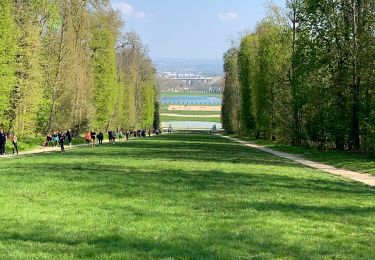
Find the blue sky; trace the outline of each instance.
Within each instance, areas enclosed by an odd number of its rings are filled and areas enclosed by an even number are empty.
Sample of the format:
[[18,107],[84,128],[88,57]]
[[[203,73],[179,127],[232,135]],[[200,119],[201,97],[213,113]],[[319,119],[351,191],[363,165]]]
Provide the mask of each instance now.
[[[223,54],[230,46],[230,39],[237,38],[240,33],[254,28],[258,22],[265,16],[267,3],[267,0],[112,0],[112,5],[120,11],[125,21],[125,31],[133,30],[137,32],[148,46],[150,50],[150,54],[152,58],[162,58],[221,59]],[[281,6],[285,6],[285,0],[274,0],[273,2]]]

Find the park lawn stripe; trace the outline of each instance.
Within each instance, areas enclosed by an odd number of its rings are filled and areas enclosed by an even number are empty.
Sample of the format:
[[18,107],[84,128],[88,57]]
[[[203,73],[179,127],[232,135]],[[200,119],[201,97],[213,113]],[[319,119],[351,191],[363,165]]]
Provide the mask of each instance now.
[[0,178],[0,258],[55,258],[136,258],[231,259],[235,258],[288,259],[333,259],[372,259],[375,252],[375,190],[360,184],[348,181],[248,148],[213,135],[193,134],[172,134],[93,148],[82,148],[70,151],[65,154],[52,153],[1,161]]

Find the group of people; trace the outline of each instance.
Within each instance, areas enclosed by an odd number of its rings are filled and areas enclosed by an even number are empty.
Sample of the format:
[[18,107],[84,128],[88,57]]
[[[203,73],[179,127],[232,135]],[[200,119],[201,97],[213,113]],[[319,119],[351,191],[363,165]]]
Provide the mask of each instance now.
[[45,143],[44,144],[45,147],[53,147],[58,145],[61,147],[61,151],[64,152],[65,152],[65,142],[67,139],[70,148],[71,148],[73,137],[73,131],[70,129],[68,129],[68,131],[66,133],[62,131],[55,131],[51,134],[47,134]]
[[[117,140],[122,141],[123,139],[128,140],[133,137],[136,138],[136,137],[141,138],[141,137],[145,138],[147,135],[151,137],[152,132],[151,130],[141,129],[139,130],[131,130],[125,131],[121,130],[117,131],[109,130],[107,133],[108,138],[108,142],[112,142],[114,144]],[[98,140],[98,144],[101,145],[103,144],[104,136],[103,131],[99,131],[98,133],[94,130],[90,131],[86,131],[85,137],[86,143],[88,146],[95,147],[96,143],[96,140]],[[157,129],[153,132],[157,135],[159,134],[159,130]]]
[[5,155],[6,151],[6,144],[8,139],[11,140],[12,144],[12,149],[14,155],[16,153],[18,156],[18,145],[17,134],[16,136],[15,132],[12,132],[8,135],[5,133],[3,129],[0,129],[0,155]]
[[[71,148],[74,135],[72,130],[68,129],[66,132],[60,131],[55,131],[52,133],[46,135],[45,143],[44,141],[43,146],[46,147],[52,147],[61,146],[61,152],[65,152],[65,143],[67,142]],[[150,137],[152,132],[157,135],[160,133],[159,128],[153,131],[144,129],[138,130],[132,130],[124,131],[120,130],[116,132],[111,130],[107,132],[109,142],[115,143],[117,139],[121,141],[125,138],[125,140],[129,140],[129,138],[136,137],[141,138],[141,137],[145,138],[148,134]],[[9,135],[3,131],[0,127],[0,155],[4,155],[6,151],[6,144],[8,140],[11,140],[13,153],[18,155],[18,142],[17,135],[12,131]],[[86,143],[90,146],[95,147],[97,139],[99,145],[103,145],[104,135],[102,131],[100,131],[97,134],[93,129],[91,132],[87,130],[85,135]]]

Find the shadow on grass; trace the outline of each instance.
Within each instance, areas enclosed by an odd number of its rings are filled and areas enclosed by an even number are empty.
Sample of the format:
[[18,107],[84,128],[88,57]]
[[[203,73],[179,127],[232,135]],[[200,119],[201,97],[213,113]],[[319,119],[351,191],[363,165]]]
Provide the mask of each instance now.
[[[274,215],[292,222],[303,219],[311,221],[311,226],[336,222],[343,226],[353,226],[375,215],[375,204],[358,205],[354,202],[374,198],[375,189],[319,174],[305,173],[302,166],[227,141],[219,137],[198,135],[188,136],[171,135],[146,140],[139,140],[92,149],[84,148],[61,154],[40,155],[14,161],[11,169],[1,174],[2,178],[16,180],[27,178],[27,183],[20,183],[26,192],[38,186],[40,193],[47,189],[49,196],[68,197],[72,201],[80,201],[82,197],[91,198],[91,203],[96,204],[97,198],[104,197],[101,205],[95,205],[97,211],[110,214],[109,222],[118,214],[123,226],[129,225],[133,219],[147,221],[153,225],[176,223],[176,216],[181,217],[181,224],[187,225],[191,223],[195,225],[194,236],[179,230],[164,237],[156,236],[151,231],[147,234],[112,231],[101,223],[100,233],[84,230],[79,233],[70,233],[64,230],[60,223],[36,223],[17,224],[13,232],[7,230],[0,234],[0,240],[5,244],[19,243],[21,247],[34,242],[43,250],[42,244],[51,244],[56,248],[79,257],[99,257],[114,254],[123,254],[129,258],[166,258],[171,257],[192,259],[203,258],[229,258],[233,255],[264,258],[287,258],[291,256],[299,258],[308,257],[314,258],[314,247],[304,247],[303,243],[283,242],[285,228],[277,226],[273,229],[267,229],[267,222],[262,222],[262,227],[249,226],[253,218],[261,219]],[[230,231],[241,225],[245,226],[245,231],[235,234]],[[278,174],[278,169],[284,168],[295,172]],[[201,171],[191,167],[193,163],[202,165]],[[83,211],[93,205],[82,202]],[[250,173],[246,170],[257,166],[256,171]],[[163,167],[157,168],[162,161],[167,161]],[[337,238],[326,243],[335,243],[341,239]],[[179,164],[168,164],[168,161],[179,161]],[[67,207],[62,202],[54,207]],[[204,222],[196,221],[198,217],[205,218]],[[224,218],[231,220],[220,225]],[[244,251],[234,255],[236,249]],[[199,228],[204,229],[202,233],[197,232]],[[220,165],[221,161],[229,165]],[[38,203],[31,200],[26,203]],[[207,163],[210,167],[202,167]]]
[[[96,234],[89,237],[85,236],[77,237],[76,234],[68,233],[64,233],[58,228],[54,228],[45,223],[28,223],[19,225],[20,232],[4,232],[0,234],[0,240],[4,246],[11,245],[15,246],[20,245],[24,246],[18,253],[25,251],[34,252],[37,246],[39,257],[42,252],[51,257],[56,257],[56,251],[70,257],[87,258],[106,258],[112,256],[123,258],[160,259],[170,258],[185,259],[227,259],[232,258],[236,250],[241,252],[241,248],[247,250],[241,254],[250,257],[265,257],[270,258],[275,257],[288,258],[292,255],[296,257],[311,257],[316,253],[314,248],[305,248],[298,245],[285,244],[282,239],[282,232],[274,231],[273,232],[262,230],[262,240],[257,236],[253,236],[247,233],[239,234],[217,228],[207,229],[203,235],[198,239],[192,239],[187,236],[181,235],[177,235],[165,238],[161,236],[151,237],[144,237],[128,234],[108,234]],[[222,250],[222,245],[228,245],[230,250]]]

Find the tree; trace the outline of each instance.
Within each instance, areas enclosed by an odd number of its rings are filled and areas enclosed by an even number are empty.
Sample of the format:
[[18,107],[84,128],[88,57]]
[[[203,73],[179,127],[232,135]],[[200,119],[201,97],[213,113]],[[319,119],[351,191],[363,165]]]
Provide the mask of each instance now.
[[233,47],[224,54],[224,71],[225,75],[224,80],[223,95],[221,116],[223,127],[227,132],[232,133],[238,133],[240,129],[240,119],[239,121],[240,113],[240,87],[238,79],[238,66],[237,62],[238,56],[238,49],[235,47]]
[[240,122],[241,130],[248,133],[255,130],[256,127],[253,112],[253,99],[252,94],[254,86],[254,79],[256,72],[256,56],[257,38],[255,34],[249,34],[242,39],[240,45],[238,53],[239,78],[241,97],[241,103]]
[[10,121],[9,112],[8,107],[9,109],[11,93],[16,83],[15,69],[16,59],[16,55],[18,47],[17,44],[17,28],[14,20],[12,14],[13,9],[12,2],[13,1],[5,0],[0,2],[0,54],[0,101],[0,127],[7,128],[8,130]]

